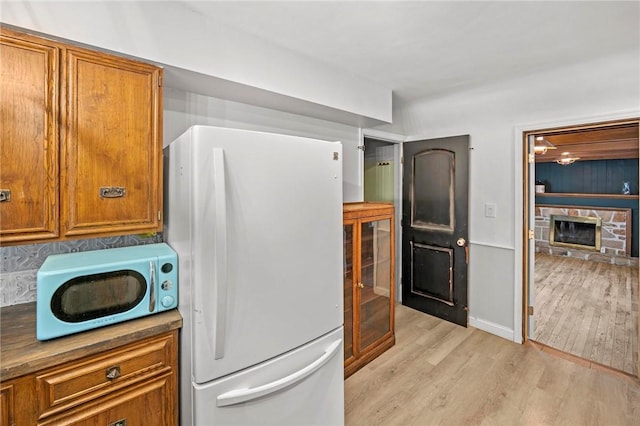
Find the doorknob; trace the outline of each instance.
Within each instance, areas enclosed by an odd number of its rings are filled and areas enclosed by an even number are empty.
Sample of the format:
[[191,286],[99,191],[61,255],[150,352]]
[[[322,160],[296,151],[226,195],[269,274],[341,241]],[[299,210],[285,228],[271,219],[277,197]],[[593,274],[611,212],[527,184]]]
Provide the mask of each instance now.
[[461,237],[457,239],[456,244],[460,247],[461,247],[465,246],[466,242],[467,241],[463,238]]

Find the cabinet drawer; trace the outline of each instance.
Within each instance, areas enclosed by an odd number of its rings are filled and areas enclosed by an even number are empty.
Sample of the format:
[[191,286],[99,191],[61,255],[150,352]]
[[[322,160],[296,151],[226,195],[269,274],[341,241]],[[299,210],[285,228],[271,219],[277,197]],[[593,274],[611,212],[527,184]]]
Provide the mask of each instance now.
[[36,384],[39,396],[39,419],[109,394],[130,385],[157,375],[170,372],[172,368],[172,355],[175,342],[172,334],[146,340],[120,348],[106,355],[92,357],[79,362],[68,363],[44,372],[36,376]]
[[170,375],[163,375],[129,388],[125,391],[117,392],[99,402],[95,401],[85,405],[82,409],[65,411],[58,416],[52,416],[38,422],[38,426],[93,426],[97,425],[110,426],[134,426],[138,425],[177,426],[177,412],[172,409],[173,405],[167,402],[173,400],[174,389]]

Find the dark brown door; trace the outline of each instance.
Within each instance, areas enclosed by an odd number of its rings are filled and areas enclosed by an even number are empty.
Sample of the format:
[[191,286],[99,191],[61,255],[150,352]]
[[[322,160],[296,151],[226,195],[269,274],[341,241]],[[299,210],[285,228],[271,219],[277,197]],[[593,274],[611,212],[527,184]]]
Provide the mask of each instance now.
[[467,327],[468,199],[468,161],[469,135],[403,143],[404,167],[403,180],[402,257],[402,304],[463,326]]

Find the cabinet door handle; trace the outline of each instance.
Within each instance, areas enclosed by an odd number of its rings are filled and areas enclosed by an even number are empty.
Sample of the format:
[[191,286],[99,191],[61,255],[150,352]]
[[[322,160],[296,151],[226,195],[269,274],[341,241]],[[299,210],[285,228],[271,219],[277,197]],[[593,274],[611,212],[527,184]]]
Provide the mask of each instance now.
[[0,202],[10,202],[11,200],[11,191],[8,189],[0,189]]
[[120,377],[121,374],[119,366],[115,366],[108,368],[106,371],[106,379],[110,380],[110,381]]
[[364,284],[362,282],[358,282],[356,285],[357,287],[362,289],[363,287],[364,289]]
[[124,187],[100,187],[99,192],[99,196],[102,198],[117,198],[124,197],[126,194],[126,188]]
[[108,424],[108,426],[127,426],[127,420],[128,419],[124,418]]

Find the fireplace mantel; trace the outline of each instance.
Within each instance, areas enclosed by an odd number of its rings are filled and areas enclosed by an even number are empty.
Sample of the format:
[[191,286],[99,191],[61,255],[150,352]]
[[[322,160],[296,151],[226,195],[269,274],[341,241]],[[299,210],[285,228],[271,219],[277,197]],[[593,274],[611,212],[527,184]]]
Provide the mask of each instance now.
[[613,199],[621,199],[636,200],[640,199],[640,195],[611,194],[597,193],[561,193],[546,192],[542,193],[535,193],[536,197],[548,197],[571,198],[590,198]]

